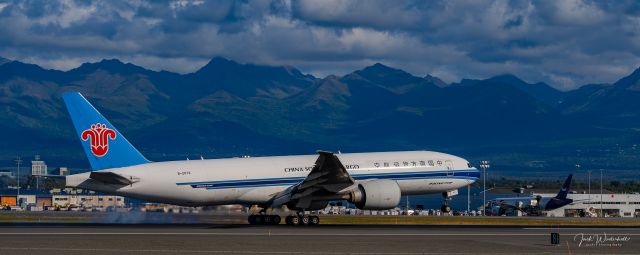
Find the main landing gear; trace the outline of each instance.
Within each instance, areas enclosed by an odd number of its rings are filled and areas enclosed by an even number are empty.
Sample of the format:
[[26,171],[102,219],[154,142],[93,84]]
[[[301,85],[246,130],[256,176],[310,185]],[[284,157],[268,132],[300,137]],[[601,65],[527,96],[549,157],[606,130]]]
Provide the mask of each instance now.
[[[285,217],[285,224],[292,226],[301,226],[310,225],[308,226],[318,225],[321,219],[317,216],[309,215],[296,215],[294,216],[289,216]],[[261,214],[257,215],[249,215],[248,220],[249,225],[278,225],[281,221],[281,217],[278,215],[266,215]]]
[[287,225],[296,226],[310,225],[310,226],[319,224],[320,220],[318,216],[308,215],[298,215],[294,216],[288,216],[285,218],[285,222]]
[[251,225],[276,225],[280,224],[282,218],[278,215],[268,215],[260,214],[258,215],[249,215],[248,219],[248,223]]
[[[267,214],[267,209],[266,207],[259,210],[258,214],[252,214],[248,216],[248,223],[251,225],[279,225],[281,222],[281,217],[278,215],[271,215]],[[310,226],[319,224],[320,220],[318,216],[310,215],[305,215],[303,211],[297,211],[295,215],[285,217],[285,224],[293,226],[301,226],[308,225]]]
[[449,205],[448,204],[449,199],[450,199],[447,192],[443,192],[442,194],[443,198],[443,205],[441,207],[441,212],[446,213],[450,213],[451,211],[451,209]]

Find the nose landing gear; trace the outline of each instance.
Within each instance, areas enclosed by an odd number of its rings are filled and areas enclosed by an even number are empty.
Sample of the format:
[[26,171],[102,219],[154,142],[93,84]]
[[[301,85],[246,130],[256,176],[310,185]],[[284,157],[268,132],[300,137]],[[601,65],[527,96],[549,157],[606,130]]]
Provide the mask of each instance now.
[[441,207],[441,212],[446,213],[447,213],[451,212],[451,208],[449,207],[447,202],[445,201],[443,205]]
[[449,205],[448,206],[448,202],[450,198],[447,191],[442,193],[443,199],[443,205],[441,207],[441,212],[446,213],[450,213],[451,211],[451,209]]

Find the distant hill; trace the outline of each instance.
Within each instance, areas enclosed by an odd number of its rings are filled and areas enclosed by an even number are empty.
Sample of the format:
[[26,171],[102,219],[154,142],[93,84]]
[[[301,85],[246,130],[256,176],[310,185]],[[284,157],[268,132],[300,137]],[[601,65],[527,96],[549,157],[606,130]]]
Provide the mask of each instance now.
[[501,75],[483,80],[464,79],[459,83],[448,85],[435,76],[418,77],[399,69],[378,63],[342,76],[330,76],[320,79],[292,67],[243,64],[228,59],[216,57],[196,72],[184,75],[165,71],[159,72],[115,59],[83,64],[79,67],[68,71],[47,70],[36,65],[0,59],[0,159],[7,162],[18,153],[27,155],[36,153],[81,165],[86,164],[60,96],[64,91],[80,91],[137,146],[152,159],[175,159],[204,156],[213,157],[225,156],[312,153],[318,149],[353,151],[428,149],[442,150],[470,155],[512,155],[516,152],[534,154],[582,150],[596,150],[608,146],[638,143],[636,131],[640,126],[640,74],[639,70],[611,85],[588,85],[573,91],[561,92],[544,83],[527,83],[513,75]]
[[502,75],[495,76],[485,80],[464,79],[459,83],[450,84],[453,87],[466,87],[487,84],[496,84],[500,83],[515,87],[543,102],[546,104],[554,106],[560,103],[564,97],[564,93],[551,87],[548,84],[541,82],[533,84],[527,83],[515,76],[510,74],[504,74]]
[[584,118],[593,118],[593,121],[608,128],[636,130],[640,125],[640,69],[636,69],[633,73],[619,80],[611,85],[606,85],[600,84],[584,86],[570,94],[565,101],[562,106],[566,114],[582,116]]
[[10,62],[12,62],[8,59],[0,57],[0,65]]
[[186,76],[188,82],[204,92],[215,92],[221,90],[226,91],[243,98],[257,96],[283,98],[300,91],[311,84],[316,78],[310,75],[305,75],[295,68],[280,66],[263,66],[251,64],[242,64],[223,58],[217,57],[212,59],[209,63],[194,73]]

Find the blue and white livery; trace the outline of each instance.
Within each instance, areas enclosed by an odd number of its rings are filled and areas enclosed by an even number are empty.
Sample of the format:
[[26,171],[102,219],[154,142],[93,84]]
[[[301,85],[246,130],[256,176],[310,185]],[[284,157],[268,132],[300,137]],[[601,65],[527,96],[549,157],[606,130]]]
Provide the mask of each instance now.
[[[435,193],[447,194],[478,180],[480,172],[463,158],[438,152],[420,151],[335,154],[321,151],[315,155],[237,158],[157,162],[150,162],[137,150],[79,93],[73,92],[62,95],[83,147],[87,155],[93,171],[67,176],[66,181],[67,186],[170,204],[193,206],[236,204],[258,205],[265,212],[269,209],[286,207],[295,212],[299,212],[298,216],[287,216],[287,224],[318,224],[319,217],[304,215],[304,211],[323,209],[332,200],[347,200],[362,209],[392,209],[399,204],[401,196]],[[248,217],[251,223],[275,223],[280,221],[279,215],[261,215]],[[444,211],[449,209],[445,202]]]

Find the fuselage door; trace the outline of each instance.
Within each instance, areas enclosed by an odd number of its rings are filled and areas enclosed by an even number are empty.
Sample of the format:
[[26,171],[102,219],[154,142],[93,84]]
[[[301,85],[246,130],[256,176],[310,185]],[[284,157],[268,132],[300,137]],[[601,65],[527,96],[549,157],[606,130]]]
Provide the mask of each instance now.
[[445,164],[447,171],[446,169],[447,176],[453,176],[454,174],[453,169],[454,171],[453,166],[453,162],[450,160],[445,160]]

